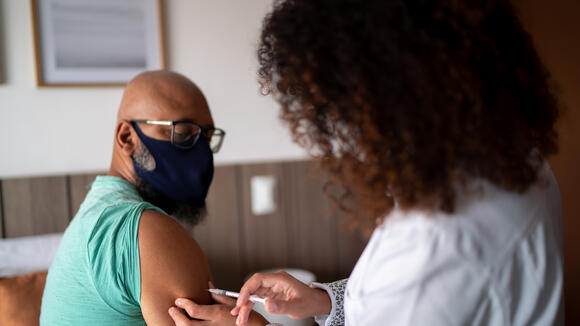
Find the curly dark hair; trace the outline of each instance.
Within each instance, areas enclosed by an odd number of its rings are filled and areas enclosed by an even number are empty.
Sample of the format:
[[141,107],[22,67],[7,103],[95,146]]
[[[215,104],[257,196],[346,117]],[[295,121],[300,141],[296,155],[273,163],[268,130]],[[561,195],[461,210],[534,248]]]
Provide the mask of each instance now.
[[378,216],[380,221],[393,209],[395,202],[402,209],[417,208],[450,213],[454,211],[457,184],[473,178],[484,178],[508,191],[523,192],[538,180],[538,172],[546,157],[557,151],[557,135],[554,126],[560,108],[549,75],[536,53],[530,36],[524,31],[511,4],[503,0],[462,1],[456,0],[288,0],[275,2],[273,10],[264,20],[259,49],[259,81],[264,94],[272,94],[281,105],[281,118],[288,123],[295,140],[309,151],[347,192],[335,198],[343,209],[358,217],[357,221],[373,227]]

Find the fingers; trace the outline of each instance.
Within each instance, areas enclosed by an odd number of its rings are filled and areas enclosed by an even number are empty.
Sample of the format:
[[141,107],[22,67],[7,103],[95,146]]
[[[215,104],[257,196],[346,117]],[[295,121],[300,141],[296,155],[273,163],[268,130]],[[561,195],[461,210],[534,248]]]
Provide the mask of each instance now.
[[[214,293],[210,293],[211,296],[213,300],[217,303],[224,304],[224,305],[233,306],[236,304],[236,300],[232,298],[230,298],[226,296],[218,295]],[[211,289],[215,289],[215,287],[211,281],[208,282],[208,287]]]
[[230,312],[231,315],[236,316],[238,315],[241,308],[241,306],[235,306]]
[[[222,325],[233,325],[235,318],[228,313],[232,305],[217,304],[209,305],[199,305],[187,298],[180,298],[175,301],[175,305],[182,309],[180,309],[173,307],[169,309],[169,314],[177,326],[199,326]],[[191,321],[189,318],[196,319]],[[186,314],[181,310],[185,310]]]
[[211,292],[211,296],[213,300],[217,303],[223,304],[229,306],[235,306],[236,302],[236,300],[232,298],[225,296],[212,293]]
[[176,326],[188,326],[193,325],[190,323],[191,321],[185,314],[182,310],[174,307],[171,307],[168,312],[170,316],[173,320]]
[[273,297],[275,294],[271,289],[262,287],[258,289],[253,293],[252,294],[262,298],[266,298]]
[[275,273],[256,273],[245,283],[240,291],[240,295],[236,303],[236,307],[230,313],[233,315],[239,315],[236,322],[238,326],[243,326],[247,325],[248,318],[252,310],[253,304],[249,299],[250,295],[255,294],[264,297],[276,297],[283,294],[293,278],[286,273],[287,272],[279,271]]
[[283,271],[279,271],[275,273],[257,273],[252,276],[243,286],[240,291],[240,295],[237,301],[236,305],[240,306],[248,302],[251,294],[255,294],[260,288],[264,288],[276,292],[272,289],[275,287],[281,290],[286,287],[293,278],[290,275]]
[[287,307],[286,306],[287,301],[281,300],[271,299],[266,300],[265,309],[268,313],[275,314],[286,314]]
[[[236,303],[236,307],[230,313],[233,315],[238,315],[237,322],[237,326],[243,326],[247,325],[248,318],[252,310],[253,305],[249,299],[250,295],[255,294],[262,297],[267,297],[271,299],[284,299],[288,300],[287,293],[294,293],[297,287],[301,283],[284,271],[279,271],[275,273],[256,273],[245,283],[240,291],[240,295]],[[272,312],[280,314],[282,310],[288,310],[286,301],[276,300],[271,302],[269,307]]]
[[291,275],[286,272],[287,271],[282,270],[278,270],[278,271],[273,274],[275,274],[285,276],[289,276]]
[[175,301],[175,305],[180,308],[185,310],[189,316],[189,317],[197,319],[206,320],[210,320],[214,317],[215,313],[215,306],[209,305],[199,305],[191,300],[184,298],[180,298]]
[[239,326],[247,326],[247,321],[248,323],[249,316],[252,311],[253,304],[248,304],[241,306],[238,316],[236,320],[236,325]]
[[262,287],[262,281],[263,277],[261,273],[256,273],[243,285],[240,291],[240,294],[237,300],[236,306],[241,306],[249,302],[249,296],[253,293],[261,287]]

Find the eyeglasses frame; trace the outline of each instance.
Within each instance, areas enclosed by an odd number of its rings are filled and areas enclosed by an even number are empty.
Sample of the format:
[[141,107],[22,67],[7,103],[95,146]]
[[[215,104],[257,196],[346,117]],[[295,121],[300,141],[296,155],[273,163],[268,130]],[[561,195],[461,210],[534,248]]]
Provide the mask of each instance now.
[[[159,120],[137,119],[133,119],[128,122],[137,123],[143,123],[152,125],[156,125],[171,126],[171,136],[170,140],[172,145],[179,148],[184,149],[188,149],[192,148],[196,144],[199,139],[200,135],[202,135],[207,138],[209,143],[210,138],[207,133],[210,131],[214,131],[214,135],[212,137],[216,135],[215,132],[217,131],[220,138],[220,142],[216,145],[215,150],[210,148],[213,153],[218,153],[223,143],[226,133],[223,129],[213,127],[205,128],[191,121],[185,120],[172,121],[170,120]],[[194,136],[195,138],[192,142],[191,146],[182,146],[178,143],[174,141],[174,135],[175,125],[179,123],[188,123],[198,127],[201,132]]]

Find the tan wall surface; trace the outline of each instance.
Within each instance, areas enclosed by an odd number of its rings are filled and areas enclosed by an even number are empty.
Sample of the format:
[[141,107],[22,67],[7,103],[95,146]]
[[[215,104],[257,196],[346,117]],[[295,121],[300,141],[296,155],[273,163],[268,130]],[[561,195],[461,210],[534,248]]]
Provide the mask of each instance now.
[[580,324],[580,267],[580,199],[578,195],[578,188],[580,184],[580,18],[580,0],[518,0],[517,5],[520,9],[523,23],[532,35],[541,56],[561,90],[560,98],[565,107],[558,129],[560,134],[560,149],[558,155],[550,159],[550,163],[559,183],[563,203],[564,227],[565,286],[566,324],[572,325]]

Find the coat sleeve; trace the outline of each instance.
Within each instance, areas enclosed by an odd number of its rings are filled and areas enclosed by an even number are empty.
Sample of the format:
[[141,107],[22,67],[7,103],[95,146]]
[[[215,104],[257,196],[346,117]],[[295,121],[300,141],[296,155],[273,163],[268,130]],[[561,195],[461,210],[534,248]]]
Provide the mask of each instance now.
[[315,316],[315,320],[319,326],[340,326],[344,325],[344,298],[345,290],[348,279],[344,279],[330,283],[321,283],[313,282],[310,287],[319,288],[325,290],[328,294],[331,300],[332,309],[329,315],[321,315]]

